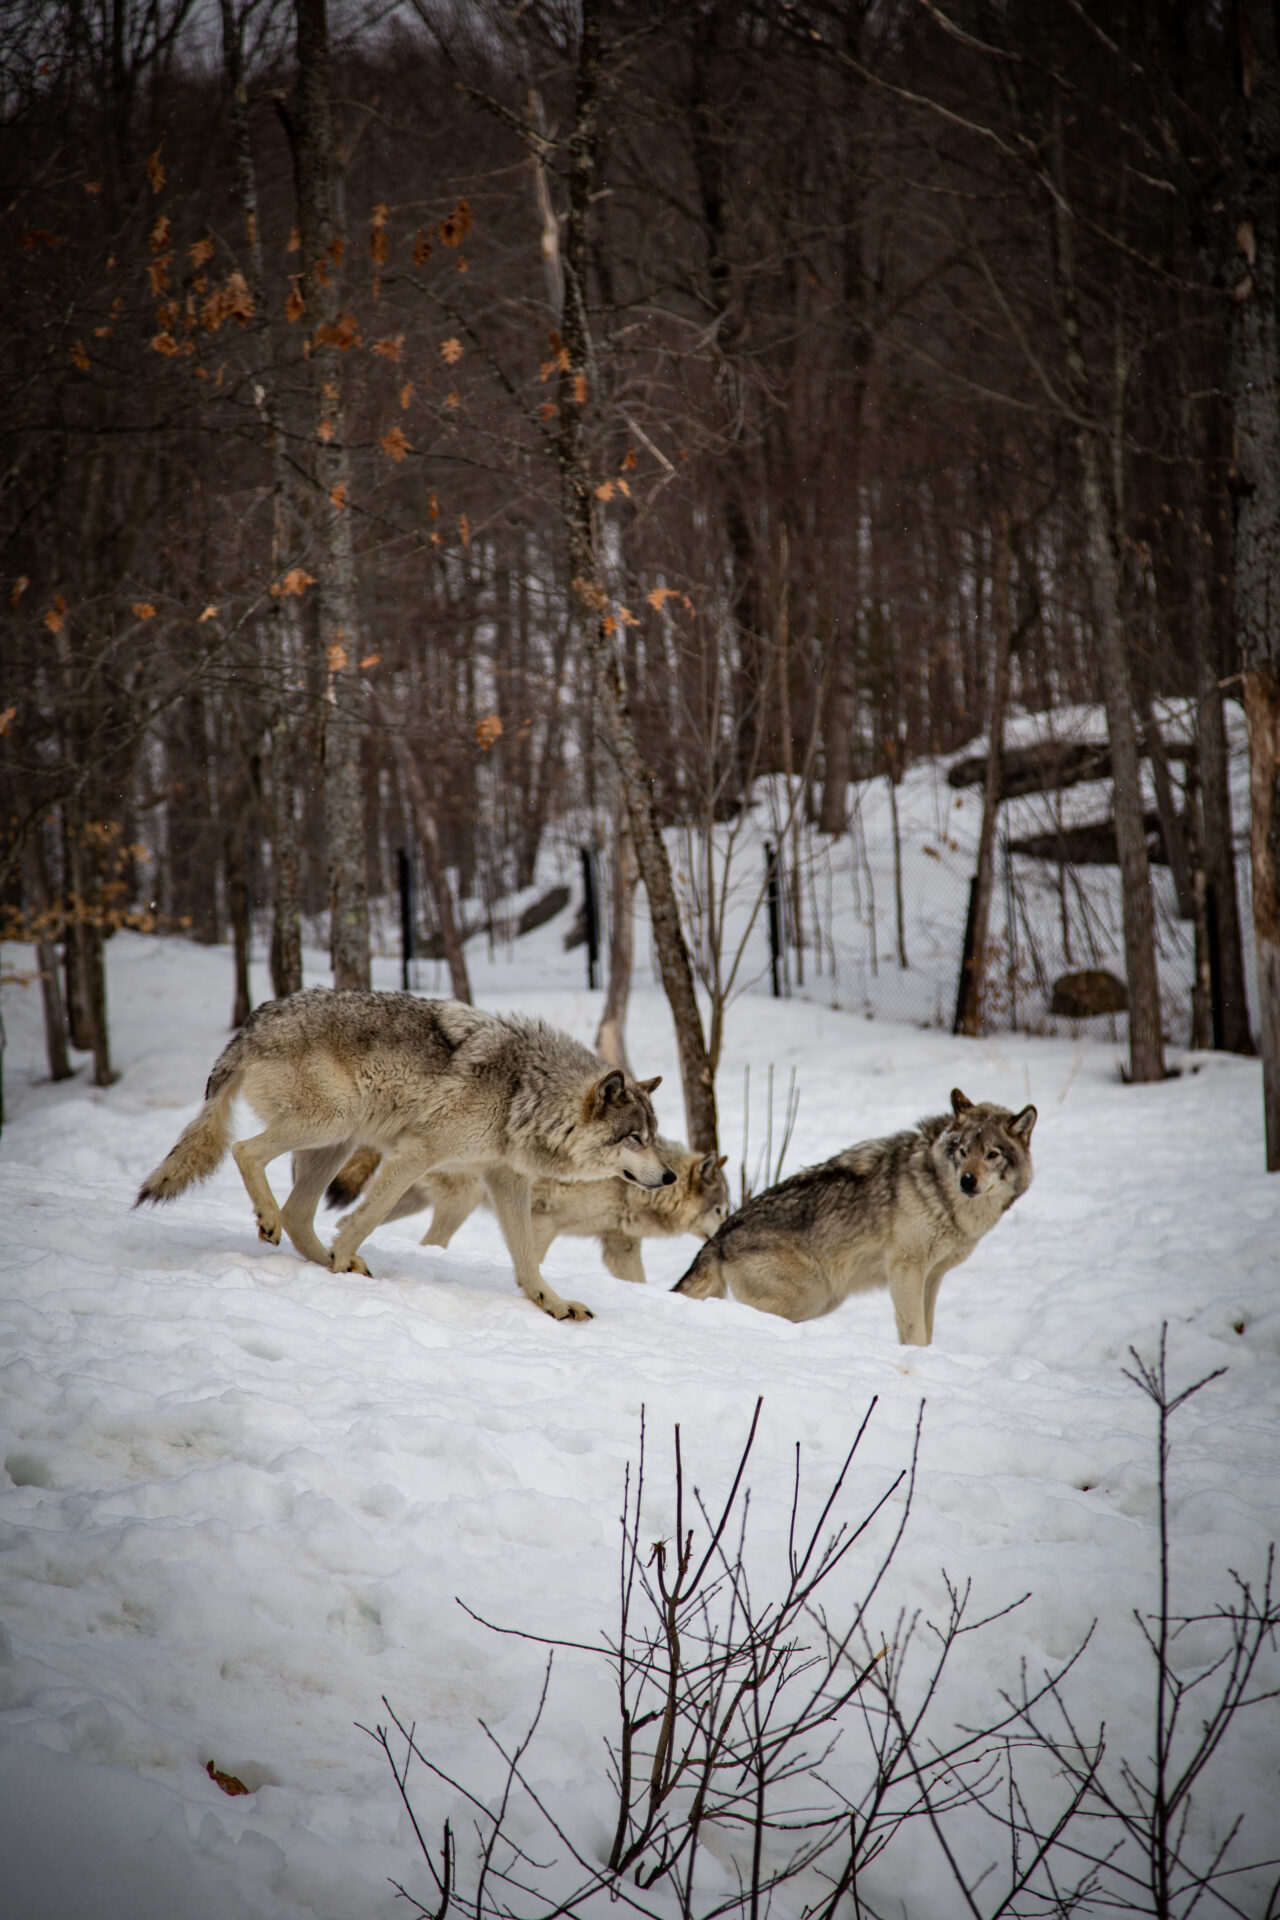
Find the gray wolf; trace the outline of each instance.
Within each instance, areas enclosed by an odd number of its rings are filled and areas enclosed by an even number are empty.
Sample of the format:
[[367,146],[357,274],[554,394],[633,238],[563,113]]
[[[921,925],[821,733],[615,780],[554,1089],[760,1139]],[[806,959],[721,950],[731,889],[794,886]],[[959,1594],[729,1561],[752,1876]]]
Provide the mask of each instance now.
[[[538,1180],[532,1184],[531,1202],[535,1252],[540,1264],[556,1236],[598,1237],[606,1270],[622,1280],[642,1283],[646,1280],[639,1243],[645,1237],[695,1234],[704,1240],[716,1231],[729,1213],[729,1189],[722,1170],[727,1156],[702,1155],[659,1135],[653,1144],[676,1178],[672,1185],[647,1190],[617,1178],[601,1181]],[[432,1206],[432,1222],[420,1244],[445,1247],[477,1205],[485,1203],[485,1191],[478,1177],[466,1172],[433,1172],[406,1190],[385,1218],[398,1220]],[[380,1162],[376,1151],[361,1147],[330,1183],[326,1197],[332,1206],[346,1206],[358,1197]]]
[[937,1297],[943,1275],[962,1262],[1031,1183],[1030,1136],[1037,1117],[1034,1105],[1015,1113],[991,1103],[972,1103],[958,1088],[951,1094],[952,1112],[922,1120],[915,1128],[858,1144],[750,1199],[701,1249],[673,1290],[695,1298],[731,1297],[764,1311],[799,1322],[829,1313],[853,1292],[887,1285],[902,1345],[930,1345]]
[[[283,1229],[303,1256],[335,1271],[369,1272],[356,1250],[412,1184],[432,1169],[465,1169],[483,1180],[513,1260],[517,1282],[532,1302],[556,1319],[590,1319],[586,1306],[562,1299],[541,1279],[531,1219],[530,1186],[538,1178],[597,1181],[616,1175],[645,1189],[676,1184],[655,1145],[656,1123],[650,1096],[659,1081],[639,1082],[602,1064],[585,1046],[536,1019],[492,1014],[457,1002],[421,1000],[405,993],[310,989],[258,1007],[212,1067],[201,1111],[140,1189],[136,1203],[169,1201],[215,1170],[230,1146],[255,1210],[260,1238],[277,1246]],[[360,1205],[341,1223],[330,1250],[314,1233],[314,1212],[325,1186],[359,1143],[376,1147],[382,1162]],[[278,1207],[264,1173],[272,1159],[294,1153],[295,1181],[284,1207]],[[231,1111],[237,1094],[265,1121],[264,1132],[231,1144]]]

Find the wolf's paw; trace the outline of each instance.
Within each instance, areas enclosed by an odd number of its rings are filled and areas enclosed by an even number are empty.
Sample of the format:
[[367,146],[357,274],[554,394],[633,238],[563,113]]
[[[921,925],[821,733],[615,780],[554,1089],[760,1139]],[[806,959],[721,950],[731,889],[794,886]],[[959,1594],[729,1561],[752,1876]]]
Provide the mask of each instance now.
[[355,1254],[350,1257],[346,1264],[340,1267],[336,1265],[332,1266],[332,1271],[353,1273],[366,1277],[372,1277],[370,1270],[361,1256]]
[[261,1216],[256,1216],[258,1236],[260,1240],[273,1246],[279,1246],[281,1239],[281,1224],[278,1218],[273,1225],[269,1225],[264,1222]]
[[540,1291],[533,1296],[535,1304],[552,1318],[561,1321],[567,1320],[586,1321],[594,1317],[590,1309],[580,1302],[563,1300],[558,1296]]

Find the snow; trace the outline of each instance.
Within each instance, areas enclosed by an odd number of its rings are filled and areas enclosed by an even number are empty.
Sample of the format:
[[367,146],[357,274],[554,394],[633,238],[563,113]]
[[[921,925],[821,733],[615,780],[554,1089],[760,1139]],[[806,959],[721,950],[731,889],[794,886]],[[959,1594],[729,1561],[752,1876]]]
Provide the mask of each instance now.
[[[117,1086],[45,1082],[37,988],[5,985],[7,1124],[0,1150],[5,1232],[0,1307],[0,1839],[5,1920],[351,1920],[401,1912],[388,1877],[427,1889],[385,1759],[365,1732],[393,1704],[434,1759],[484,1797],[498,1781],[481,1720],[507,1740],[523,1733],[539,1700],[545,1649],[486,1630],[454,1601],[498,1624],[595,1645],[615,1623],[622,1479],[646,1411],[652,1537],[670,1527],[672,1424],[702,1488],[726,1488],[759,1394],[765,1405],[751,1470],[753,1552],[766,1570],[784,1549],[797,1440],[805,1511],[816,1511],[873,1395],[879,1400],[840,1511],[857,1519],[907,1462],[920,1401],[927,1401],[920,1474],[906,1536],[875,1604],[881,1620],[945,1605],[944,1568],[988,1613],[1030,1592],[1019,1611],[965,1645],[938,1703],[940,1731],[991,1712],[1019,1672],[1064,1659],[1099,1619],[1070,1696],[1083,1727],[1105,1718],[1112,1754],[1149,1752],[1152,1679],[1131,1614],[1155,1601],[1153,1410],[1122,1374],[1131,1344],[1150,1358],[1166,1320],[1174,1384],[1227,1368],[1175,1418],[1172,1481],[1179,1610],[1229,1598],[1228,1567],[1257,1582],[1280,1519],[1280,1271],[1276,1181],[1263,1175],[1257,1063],[1171,1050],[1181,1076],[1154,1087],[1123,1086],[1112,1040],[1017,1035],[972,1042],[802,1001],[736,1000],[719,1079],[724,1141],[736,1177],[747,1063],[758,1143],[766,1068],[801,1094],[788,1170],[943,1107],[955,1083],[974,1097],[1038,1105],[1035,1185],[941,1292],[933,1348],[899,1349],[887,1295],[857,1297],[828,1319],[793,1327],[734,1304],[672,1297],[693,1242],[646,1243],[646,1289],[607,1276],[592,1241],[557,1241],[545,1263],[553,1285],[594,1308],[589,1325],[553,1324],[519,1296],[493,1220],[476,1214],[447,1252],[419,1247],[420,1220],[380,1229],[365,1248],[376,1277],[336,1276],[259,1243],[233,1166],[165,1211],[131,1212],[136,1187],[191,1115],[226,1032],[231,976],[226,951],[125,934],[108,944]],[[613,1697],[605,1664],[582,1652],[560,1658],[532,1753],[533,1772],[589,1851],[612,1823],[601,1755]],[[600,1010],[556,924],[474,966],[483,1005],[531,1010],[589,1041]],[[1275,1704],[1237,1723],[1199,1797],[1206,1832],[1244,1812],[1243,1858],[1268,1851],[1278,1785]],[[960,1906],[932,1843],[899,1841],[871,1871],[866,1894],[884,1910],[943,1920]],[[656,1099],[664,1132],[684,1132],[673,1036],[662,996],[643,984],[633,999],[627,1041],[636,1070],[666,1076]],[[422,1776],[416,1803],[427,1830],[470,1831],[466,1807]],[[826,1600],[836,1616],[900,1513],[900,1492]],[[204,1772],[210,1759],[252,1790],[228,1799]],[[29,949],[9,949],[6,970],[31,967]]]

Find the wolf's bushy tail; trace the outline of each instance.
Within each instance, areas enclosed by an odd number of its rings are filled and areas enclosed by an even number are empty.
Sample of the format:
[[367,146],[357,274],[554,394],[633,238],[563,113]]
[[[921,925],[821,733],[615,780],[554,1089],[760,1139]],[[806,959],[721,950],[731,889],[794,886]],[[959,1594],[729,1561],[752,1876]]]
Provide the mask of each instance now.
[[723,1298],[727,1292],[720,1250],[712,1237],[699,1250],[690,1266],[670,1291],[694,1298]]
[[336,1208],[349,1205],[358,1198],[380,1163],[381,1155],[374,1149],[358,1148],[342,1167],[326,1189],[325,1198],[327,1206]]
[[208,1178],[223,1160],[230,1144],[232,1103],[245,1066],[240,1036],[236,1037],[216,1062],[207,1085],[205,1102],[196,1117],[189,1123],[162,1162],[143,1181],[134,1204],[172,1202],[190,1186]]

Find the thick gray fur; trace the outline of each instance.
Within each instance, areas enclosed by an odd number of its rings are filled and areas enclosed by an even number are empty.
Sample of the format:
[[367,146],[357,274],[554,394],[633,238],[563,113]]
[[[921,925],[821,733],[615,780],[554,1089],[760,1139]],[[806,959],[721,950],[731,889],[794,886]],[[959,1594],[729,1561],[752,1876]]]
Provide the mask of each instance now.
[[932,1340],[935,1304],[942,1277],[963,1261],[1032,1182],[1029,1142],[1037,1111],[1030,1105],[1017,1114],[991,1103],[974,1104],[955,1089],[951,1112],[922,1120],[916,1127],[878,1139],[861,1142],[753,1197],[707,1241],[673,1291],[697,1298],[727,1297],[797,1322],[828,1314],[853,1292],[887,1285],[892,1299],[900,1343],[926,1346]]

